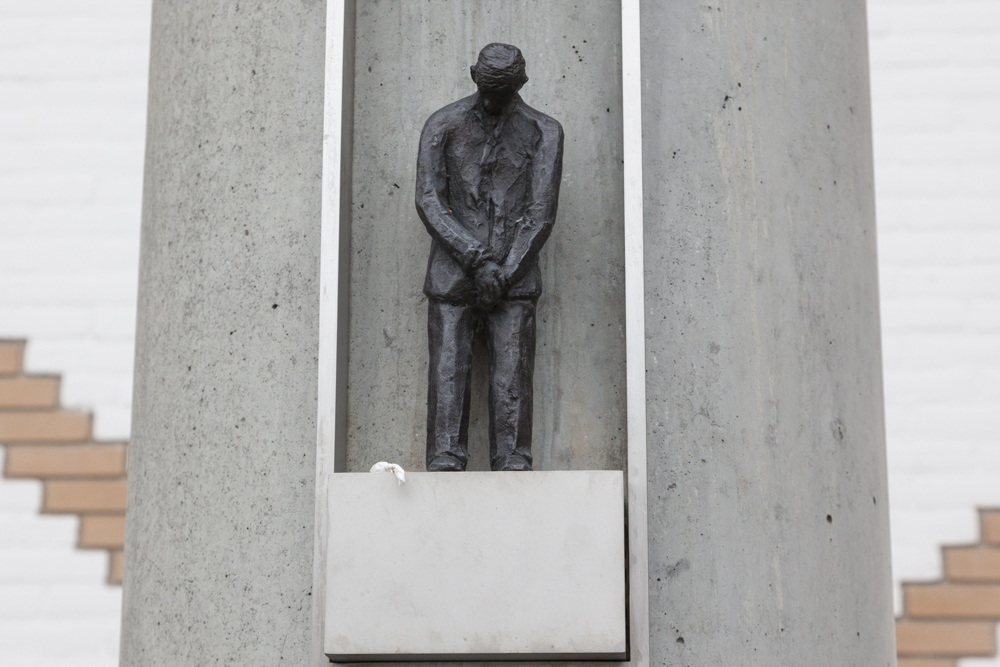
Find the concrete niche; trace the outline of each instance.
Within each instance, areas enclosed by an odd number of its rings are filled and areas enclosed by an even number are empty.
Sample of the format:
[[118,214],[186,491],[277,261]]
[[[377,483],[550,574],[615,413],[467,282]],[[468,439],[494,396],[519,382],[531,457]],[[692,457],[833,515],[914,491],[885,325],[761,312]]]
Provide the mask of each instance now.
[[[346,380],[337,391],[346,404],[338,438],[337,471],[326,478],[320,518],[327,545],[320,577],[325,598],[323,652],[335,661],[627,659],[628,643],[624,471],[627,465],[624,208],[621,3],[611,0],[582,3],[565,0],[358,0],[354,6],[351,126],[350,213],[339,223],[350,250],[340,256],[347,278]],[[537,313],[533,450],[535,473],[490,473],[488,467],[485,340],[478,345],[474,361],[469,473],[410,473],[401,487],[392,475],[366,473],[375,461],[393,461],[410,471],[424,470],[427,379],[427,301],[421,290],[431,241],[414,208],[415,163],[421,127],[432,112],[475,91],[468,72],[481,48],[492,41],[516,44],[525,55],[529,80],[521,93],[526,102],[561,121],[566,137],[558,218],[540,259],[544,286]]]
[[[427,365],[427,304],[422,289],[430,240],[413,207],[417,144],[423,123],[434,110],[475,92],[468,73],[481,47],[496,40],[520,46],[526,58],[529,81],[521,92],[526,102],[561,121],[565,131],[564,171],[557,222],[541,256],[544,289],[538,308],[533,447],[536,470],[625,469],[625,366],[621,52],[621,5],[612,0],[581,3],[567,0],[357,0],[354,78],[353,189],[350,243],[350,313],[346,469],[365,472],[376,460],[395,461],[412,471],[424,469]],[[470,470],[488,470],[485,345],[483,340],[473,367],[473,412],[470,427]]]

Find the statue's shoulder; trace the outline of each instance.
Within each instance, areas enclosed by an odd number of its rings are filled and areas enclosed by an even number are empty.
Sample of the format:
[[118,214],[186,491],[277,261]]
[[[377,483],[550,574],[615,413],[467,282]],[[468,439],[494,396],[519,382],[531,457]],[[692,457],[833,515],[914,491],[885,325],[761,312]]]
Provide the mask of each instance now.
[[431,114],[425,124],[425,128],[447,129],[460,123],[475,102],[475,95],[472,95],[445,106]]
[[544,135],[562,136],[563,132],[561,124],[554,118],[526,104],[522,99],[518,101],[520,110],[523,115],[533,121]]

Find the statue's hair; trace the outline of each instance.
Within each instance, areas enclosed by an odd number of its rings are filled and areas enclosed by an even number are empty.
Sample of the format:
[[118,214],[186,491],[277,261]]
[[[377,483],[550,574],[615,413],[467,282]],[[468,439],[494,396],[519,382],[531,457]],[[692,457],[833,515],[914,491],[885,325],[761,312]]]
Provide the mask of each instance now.
[[525,71],[525,60],[519,49],[511,45],[499,43],[490,43],[481,50],[474,71],[474,80],[480,88],[491,90],[510,88],[516,91],[528,80]]

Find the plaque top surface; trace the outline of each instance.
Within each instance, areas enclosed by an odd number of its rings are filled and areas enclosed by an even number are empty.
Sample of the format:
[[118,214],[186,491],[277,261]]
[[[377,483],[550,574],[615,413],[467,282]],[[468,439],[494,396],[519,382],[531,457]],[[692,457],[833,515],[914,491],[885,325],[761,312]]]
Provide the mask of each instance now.
[[626,602],[623,476],[620,471],[408,473],[402,487],[391,474],[341,473],[330,476],[325,651],[336,661],[518,659],[624,659],[626,654]]

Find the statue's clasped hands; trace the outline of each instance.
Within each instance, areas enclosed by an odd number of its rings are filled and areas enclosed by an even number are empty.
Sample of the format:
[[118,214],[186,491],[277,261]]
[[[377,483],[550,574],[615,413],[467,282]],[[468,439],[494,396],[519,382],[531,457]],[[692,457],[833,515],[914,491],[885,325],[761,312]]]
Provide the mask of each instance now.
[[503,269],[493,261],[487,261],[475,271],[475,281],[477,292],[477,305],[486,309],[492,309],[503,296],[507,288],[508,279]]

